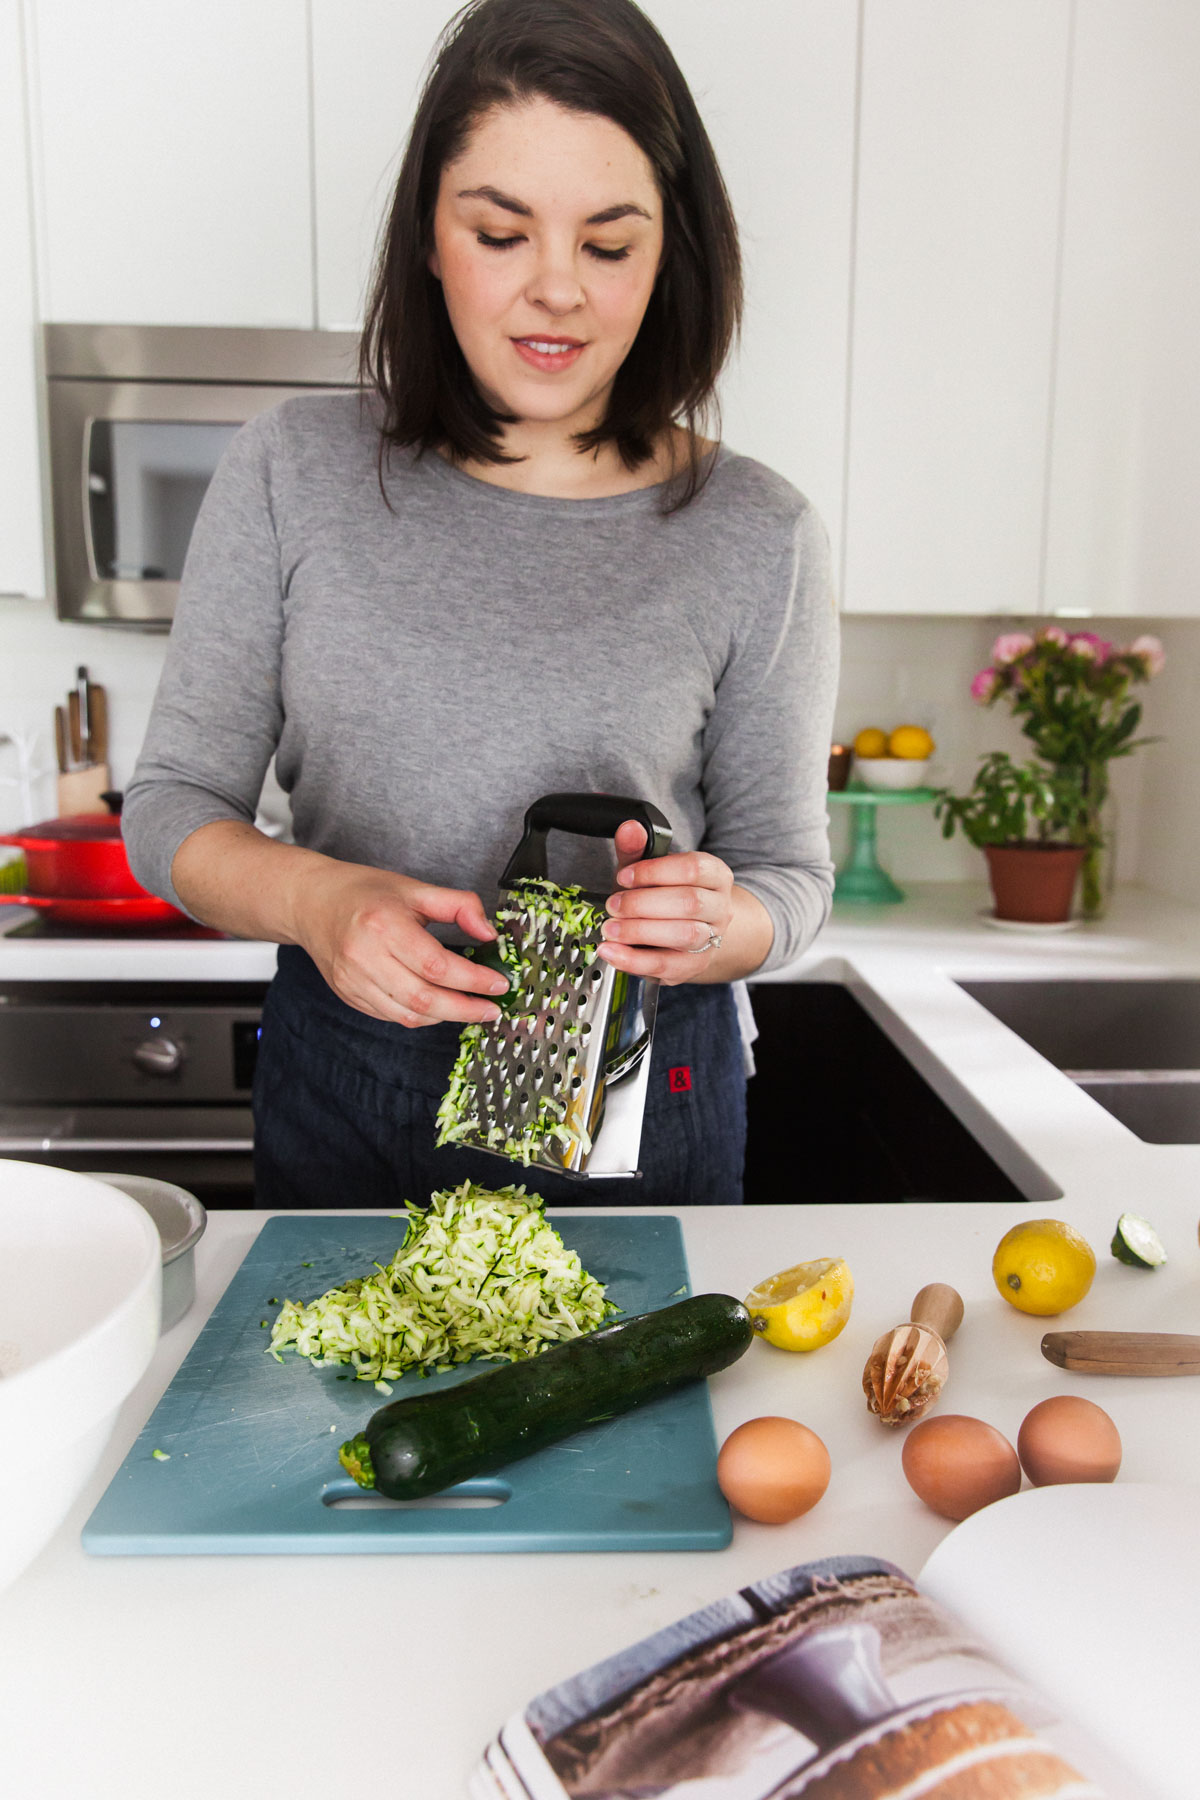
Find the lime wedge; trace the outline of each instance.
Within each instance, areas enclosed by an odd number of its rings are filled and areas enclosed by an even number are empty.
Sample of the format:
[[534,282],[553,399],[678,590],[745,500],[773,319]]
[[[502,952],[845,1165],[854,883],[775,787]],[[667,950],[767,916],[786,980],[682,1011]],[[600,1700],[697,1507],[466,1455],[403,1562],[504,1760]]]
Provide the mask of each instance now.
[[1130,1213],[1123,1213],[1119,1219],[1111,1245],[1112,1255],[1124,1264],[1142,1268],[1153,1268],[1166,1264],[1167,1255],[1157,1234],[1146,1220]]

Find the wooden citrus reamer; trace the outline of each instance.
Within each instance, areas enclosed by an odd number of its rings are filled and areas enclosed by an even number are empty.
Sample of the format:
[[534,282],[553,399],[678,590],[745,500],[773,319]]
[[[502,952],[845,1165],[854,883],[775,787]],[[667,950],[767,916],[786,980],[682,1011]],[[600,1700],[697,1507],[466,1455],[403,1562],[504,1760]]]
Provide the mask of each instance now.
[[869,1409],[885,1424],[893,1425],[913,1422],[936,1400],[950,1373],[946,1344],[960,1325],[965,1307],[957,1291],[944,1283],[932,1283],[921,1289],[913,1301],[910,1321],[881,1336],[873,1347],[864,1370],[862,1383]]

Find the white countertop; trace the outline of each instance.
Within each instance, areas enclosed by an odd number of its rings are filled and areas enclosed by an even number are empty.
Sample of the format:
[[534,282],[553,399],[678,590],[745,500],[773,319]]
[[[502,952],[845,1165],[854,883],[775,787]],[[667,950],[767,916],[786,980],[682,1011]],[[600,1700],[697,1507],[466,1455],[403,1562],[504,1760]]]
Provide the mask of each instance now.
[[[70,1800],[259,1796],[302,1783],[306,1792],[340,1791],[368,1769],[373,1791],[415,1800],[457,1797],[486,1738],[535,1692],[743,1583],[806,1558],[851,1552],[882,1555],[915,1573],[949,1527],[915,1500],[899,1471],[901,1440],[867,1416],[858,1381],[874,1336],[903,1318],[916,1290],[933,1278],[952,1282],[966,1300],[966,1321],[951,1347],[951,1386],[941,1407],[986,1418],[1013,1439],[1028,1408],[1051,1393],[1081,1391],[1111,1412],[1125,1441],[1124,1480],[1200,1482],[1194,1383],[1066,1376],[1039,1356],[1045,1322],[1013,1312],[994,1291],[989,1264],[998,1237],[1029,1210],[1014,1204],[680,1209],[694,1287],[742,1293],[770,1271],[817,1255],[847,1255],[858,1283],[854,1313],[840,1339],[811,1357],[792,1357],[761,1345],[710,1384],[719,1438],[747,1417],[779,1411],[804,1419],[828,1444],[835,1473],[827,1496],[807,1517],[777,1529],[737,1520],[732,1547],[716,1554],[86,1558],[78,1533],[266,1216],[214,1213],[197,1253],[198,1299],[190,1314],[163,1339],[153,1366],[128,1402],[96,1478],[48,1548],[0,1602],[0,1688],[8,1718],[0,1738],[0,1791]],[[1200,974],[1198,914],[1134,889],[1121,894],[1108,921],[1062,935],[1026,939],[981,926],[982,889],[925,888],[907,906],[838,915],[809,956],[777,978],[844,980],[1035,1203],[1083,1230],[1098,1251],[1099,1271],[1090,1294],[1068,1317],[1071,1328],[1198,1330],[1200,1147],[1144,1145],[960,990],[953,976]],[[1154,1273],[1123,1268],[1106,1251],[1117,1215],[1129,1208],[1152,1218],[1171,1260]],[[231,980],[228,945],[187,944],[168,951],[171,977],[191,979],[206,960]],[[13,977],[35,945],[0,943],[0,979]],[[270,946],[231,946],[247,963]],[[132,945],[116,953],[128,969],[141,951]],[[30,1478],[53,1479],[48,1457]],[[81,974],[84,945],[67,951]]]
[[[853,1552],[883,1556],[915,1574],[949,1527],[913,1497],[900,1470],[901,1437],[869,1417],[858,1384],[874,1336],[899,1321],[926,1280],[947,1279],[964,1295],[967,1316],[950,1348],[951,1380],[940,1408],[982,1416],[1014,1440],[1024,1413],[1048,1394],[1079,1391],[1108,1409],[1124,1439],[1123,1481],[1200,1483],[1195,1387],[1190,1381],[1068,1377],[1039,1355],[1045,1321],[1016,1313],[996,1294],[989,1271],[993,1246],[1022,1210],[1010,1205],[679,1209],[695,1288],[742,1292],[772,1269],[821,1254],[844,1253],[856,1274],[855,1310],[840,1338],[807,1358],[757,1345],[710,1384],[719,1441],[745,1418],[779,1412],[803,1419],[829,1446],[834,1471],[827,1495],[809,1515],[780,1528],[737,1519],[731,1547],[711,1553],[88,1558],[79,1546],[79,1531],[267,1215],[214,1213],[198,1249],[198,1302],[162,1341],[152,1367],[127,1404],[99,1471],[52,1543],[0,1601],[0,1792],[49,1800],[250,1800],[277,1793],[341,1794],[366,1777],[373,1793],[410,1800],[459,1800],[474,1760],[493,1731],[539,1690],[745,1583],[807,1558]],[[1196,1200],[1169,1221],[1155,1204],[1172,1261],[1153,1274],[1124,1268],[1105,1253],[1113,1218],[1108,1200],[1079,1197],[1070,1216],[1097,1246],[1100,1267],[1090,1295],[1069,1315],[1072,1327],[1194,1329],[1197,1311]],[[29,1478],[52,1480],[53,1420]]]
[[231,938],[173,938],[166,934],[91,937],[81,934],[68,937],[15,937],[10,934],[37,916],[25,907],[11,907],[0,920],[0,984],[15,981],[129,982],[134,981],[173,982],[268,982],[274,974],[277,948],[274,944]]
[[[1200,972],[1200,912],[1140,888],[1121,887],[1109,917],[1060,934],[1028,935],[999,931],[982,923],[988,900],[987,886],[965,883],[909,883],[906,902],[893,906],[838,906],[812,950],[770,979],[805,978],[819,971],[838,980],[839,965],[867,954],[933,960],[964,974]],[[230,938],[174,940],[168,936],[13,938],[11,932],[34,917],[27,909],[13,907],[0,920],[0,981],[269,981],[275,969],[276,945]]]

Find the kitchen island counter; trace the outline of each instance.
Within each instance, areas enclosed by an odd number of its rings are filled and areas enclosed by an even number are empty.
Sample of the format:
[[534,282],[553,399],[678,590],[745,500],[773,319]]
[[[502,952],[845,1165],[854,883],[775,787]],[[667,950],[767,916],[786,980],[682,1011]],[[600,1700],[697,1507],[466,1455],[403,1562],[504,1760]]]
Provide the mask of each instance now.
[[[775,1411],[803,1419],[826,1441],[834,1466],[829,1493],[811,1514],[783,1528],[736,1521],[732,1547],[720,1553],[87,1558],[78,1533],[263,1222],[263,1213],[214,1213],[197,1251],[198,1302],[161,1343],[153,1366],[123,1409],[115,1436],[90,1487],[45,1552],[0,1601],[0,1685],[8,1721],[0,1739],[0,1793],[70,1800],[261,1796],[282,1788],[335,1792],[370,1768],[372,1790],[414,1800],[458,1797],[481,1745],[512,1711],[540,1689],[749,1581],[808,1558],[852,1552],[884,1556],[915,1574],[949,1527],[910,1494],[899,1467],[901,1440],[868,1417],[858,1384],[868,1349],[930,1279],[952,1282],[967,1302],[943,1408],[982,1416],[1013,1439],[1027,1410],[1050,1393],[1081,1392],[1109,1410],[1125,1441],[1122,1481],[1200,1483],[1193,1382],[1067,1376],[1039,1355],[1045,1321],[1015,1313],[994,1291],[989,1264],[1000,1235],[1023,1216],[1062,1216],[1092,1241],[1100,1266],[1092,1290],[1062,1327],[1191,1331],[1198,1329],[1200,1146],[1144,1144],[965,993],[955,978],[1200,975],[1197,913],[1133,889],[1122,893],[1106,922],[1036,939],[982,926],[983,889],[927,888],[902,907],[838,914],[811,953],[773,979],[843,981],[1002,1165],[1030,1202],[680,1209],[694,1288],[742,1293],[769,1272],[818,1255],[846,1255],[858,1284],[853,1316],[839,1339],[809,1359],[759,1346],[710,1384],[719,1439],[745,1418]],[[1107,1248],[1122,1210],[1151,1218],[1171,1260],[1153,1273],[1118,1265]],[[0,943],[0,972],[11,979],[30,945]],[[223,945],[193,944],[188,957],[221,955]],[[797,1150],[796,1196],[803,1196],[803,1153]],[[235,946],[248,955],[273,955],[270,946]]]
[[[122,1410],[115,1435],[87,1491],[47,1549],[0,1600],[0,1684],[7,1720],[0,1738],[0,1792],[49,1800],[253,1799],[276,1792],[337,1793],[369,1776],[370,1791],[409,1800],[453,1800],[489,1735],[534,1693],[697,1607],[794,1562],[847,1552],[882,1556],[915,1573],[950,1527],[913,1497],[899,1467],[903,1439],[868,1416],[858,1381],[873,1337],[899,1320],[926,1280],[949,1280],[964,1296],[967,1316],[951,1347],[951,1379],[941,1409],[974,1413],[1014,1439],[1025,1412],[1048,1394],[1081,1391],[1111,1412],[1125,1443],[1122,1482],[1200,1481],[1200,1438],[1185,1426],[1195,1404],[1191,1383],[1066,1376],[1039,1355],[1045,1321],[1016,1313],[994,1292],[990,1253],[1019,1207],[921,1205],[680,1210],[694,1287],[740,1293],[771,1270],[809,1256],[844,1253],[857,1276],[854,1312],[839,1339],[807,1358],[759,1345],[709,1384],[719,1440],[745,1418],[773,1412],[799,1417],[827,1442],[834,1469],[827,1495],[809,1515],[779,1528],[736,1519],[732,1545],[722,1552],[501,1555],[86,1557],[79,1531],[267,1216],[263,1213],[215,1213],[197,1250],[198,1297],[190,1313],[163,1338],[151,1368]],[[1100,1266],[1091,1294],[1069,1315],[1071,1327],[1194,1327],[1198,1255],[1193,1217],[1164,1232],[1172,1260],[1153,1275],[1120,1266],[1106,1252],[1112,1221],[1108,1197],[1080,1198],[1070,1215],[1097,1247]],[[364,1383],[364,1417],[381,1402]]]

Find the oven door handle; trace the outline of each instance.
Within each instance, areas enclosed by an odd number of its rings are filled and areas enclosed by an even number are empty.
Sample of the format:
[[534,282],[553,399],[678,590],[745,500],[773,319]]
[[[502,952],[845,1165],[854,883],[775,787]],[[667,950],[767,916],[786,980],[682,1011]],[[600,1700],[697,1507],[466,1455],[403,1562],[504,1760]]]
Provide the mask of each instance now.
[[49,1136],[25,1137],[0,1135],[0,1155],[59,1152],[71,1153],[98,1152],[168,1153],[173,1151],[195,1153],[250,1153],[253,1149],[253,1138],[175,1138],[63,1137]]

